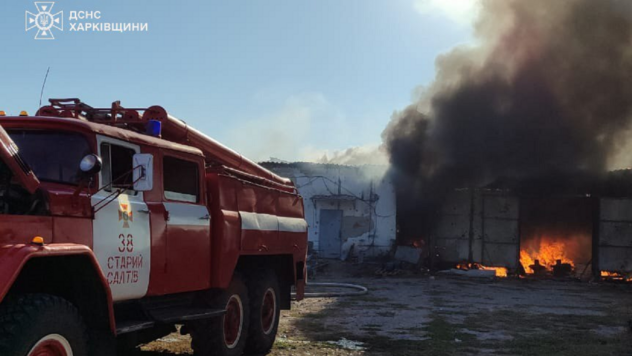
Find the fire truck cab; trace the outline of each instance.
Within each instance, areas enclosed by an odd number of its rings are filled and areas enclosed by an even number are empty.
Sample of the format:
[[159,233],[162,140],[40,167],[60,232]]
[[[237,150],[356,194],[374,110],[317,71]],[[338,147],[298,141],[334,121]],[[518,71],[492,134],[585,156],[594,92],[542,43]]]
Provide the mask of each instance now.
[[281,309],[289,309],[292,288],[300,300],[304,294],[307,232],[302,199],[291,182],[271,173],[169,115],[162,108],[126,109],[115,103],[109,109],[95,109],[76,99],[62,99],[40,109],[36,116],[0,117],[0,355],[30,356],[41,355],[112,355],[125,352],[175,331],[191,335],[195,355],[223,355],[260,354],[269,351],[275,339]]

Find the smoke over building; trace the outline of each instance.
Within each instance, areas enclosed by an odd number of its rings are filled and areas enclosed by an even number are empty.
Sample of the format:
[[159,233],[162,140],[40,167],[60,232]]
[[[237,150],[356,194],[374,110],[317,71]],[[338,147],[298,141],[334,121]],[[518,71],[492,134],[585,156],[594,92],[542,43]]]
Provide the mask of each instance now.
[[[577,182],[577,177],[599,177],[605,173],[627,139],[632,119],[632,2],[611,0],[600,1],[586,0],[553,1],[490,0],[482,2],[482,12],[475,26],[476,41],[473,45],[461,46],[438,58],[436,78],[419,100],[394,115],[383,136],[399,191],[399,221],[407,221],[406,215],[416,215],[415,226],[419,227],[419,216],[430,222],[445,193],[456,187],[481,187],[500,180],[524,182],[522,186],[544,188],[564,188]],[[405,227],[401,225],[402,233],[419,233]]]

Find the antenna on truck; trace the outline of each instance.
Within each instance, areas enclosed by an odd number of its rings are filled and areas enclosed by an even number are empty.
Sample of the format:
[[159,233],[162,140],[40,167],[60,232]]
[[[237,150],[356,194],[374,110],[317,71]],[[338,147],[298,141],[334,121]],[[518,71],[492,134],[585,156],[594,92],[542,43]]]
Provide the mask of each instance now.
[[42,106],[42,100],[45,87],[50,70],[50,66],[49,66],[46,73],[41,90],[41,91],[38,108]]

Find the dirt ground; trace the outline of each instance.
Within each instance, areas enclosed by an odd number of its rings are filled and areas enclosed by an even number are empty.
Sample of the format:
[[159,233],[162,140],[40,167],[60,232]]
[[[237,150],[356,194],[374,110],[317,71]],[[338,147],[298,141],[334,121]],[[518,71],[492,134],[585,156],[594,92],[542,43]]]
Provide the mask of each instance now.
[[[632,286],[617,284],[546,280],[514,279],[477,280],[460,277],[440,276],[434,277],[408,274],[397,276],[383,277],[367,272],[376,268],[346,264],[338,264],[316,277],[318,282],[334,281],[361,284],[369,288],[369,294],[355,297],[315,298],[293,303],[292,311],[283,311],[276,344],[270,356],[299,355],[567,355],[632,355],[632,334],[628,321],[632,319]],[[191,354],[188,337],[174,334],[143,347],[142,356],[166,356]]]

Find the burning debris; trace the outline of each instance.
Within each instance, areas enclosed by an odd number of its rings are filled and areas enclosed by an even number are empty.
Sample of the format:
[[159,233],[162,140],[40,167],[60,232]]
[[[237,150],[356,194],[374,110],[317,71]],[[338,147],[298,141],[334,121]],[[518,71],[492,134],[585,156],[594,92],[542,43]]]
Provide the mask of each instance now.
[[601,271],[601,275],[600,276],[603,280],[617,282],[632,282],[632,277],[628,275],[623,275],[622,273],[606,271]]
[[560,277],[567,277],[590,278],[590,272],[586,275],[587,269],[590,265],[593,258],[592,248],[593,238],[593,219],[595,202],[585,197],[566,197],[552,196],[545,198],[523,198],[521,205],[521,214],[520,263],[526,274],[545,275]]
[[503,278],[508,276],[507,268],[503,267],[490,267],[484,266],[478,263],[471,263],[463,262],[458,264],[456,268],[460,270],[466,270],[464,271],[473,270],[477,270],[494,271],[496,277],[500,277]]
[[555,271],[556,266],[559,271],[563,266],[564,270],[569,269],[567,274],[570,275],[570,270],[574,269],[575,265],[566,255],[566,246],[562,243],[546,239],[541,241],[539,248],[536,250],[530,250],[522,249],[520,252],[520,262],[524,270],[528,274],[533,274],[540,275]]

